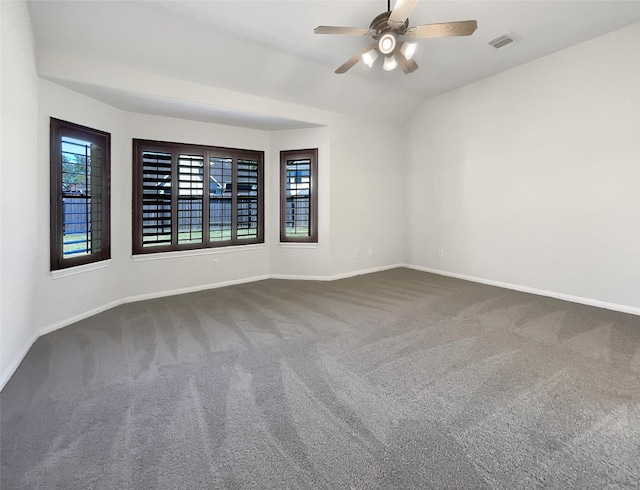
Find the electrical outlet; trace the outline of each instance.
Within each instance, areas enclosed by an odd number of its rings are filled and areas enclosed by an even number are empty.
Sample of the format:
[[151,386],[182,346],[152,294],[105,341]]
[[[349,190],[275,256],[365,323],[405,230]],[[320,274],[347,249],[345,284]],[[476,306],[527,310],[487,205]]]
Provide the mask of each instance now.
[[355,258],[358,258],[359,256],[359,251],[357,250],[355,250],[354,255]]
[[443,249],[439,249],[438,252],[440,257],[443,257]]
[[372,256],[373,254],[373,248],[369,248],[368,251],[368,256]]
[[215,259],[213,261],[213,268],[218,268],[218,261],[219,260]]

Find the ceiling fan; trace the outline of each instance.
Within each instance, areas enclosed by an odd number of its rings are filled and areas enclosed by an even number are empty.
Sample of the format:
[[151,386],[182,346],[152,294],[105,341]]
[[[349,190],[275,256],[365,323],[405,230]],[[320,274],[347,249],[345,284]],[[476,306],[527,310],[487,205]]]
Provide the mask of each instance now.
[[419,0],[397,0],[392,11],[390,7],[390,0],[387,0],[387,11],[380,14],[373,19],[369,28],[361,28],[330,26],[319,26],[314,29],[314,34],[334,34],[364,36],[370,36],[376,41],[357,53],[337,69],[335,73],[340,74],[345,73],[361,59],[367,66],[372,67],[379,54],[384,56],[383,68],[387,71],[395,69],[399,64],[405,74],[411,73],[417,69],[419,65],[412,59],[417,47],[416,43],[407,41],[406,38],[413,39],[471,35],[477,28],[477,21],[473,20],[432,24],[428,24],[409,27],[408,17]]

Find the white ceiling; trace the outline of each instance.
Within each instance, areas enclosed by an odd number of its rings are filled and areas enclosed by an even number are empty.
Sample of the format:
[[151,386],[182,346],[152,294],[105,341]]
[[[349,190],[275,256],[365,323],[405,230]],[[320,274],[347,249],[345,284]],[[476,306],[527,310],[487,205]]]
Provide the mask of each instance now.
[[60,84],[77,92],[86,94],[98,100],[125,111],[212,123],[253,129],[273,131],[319,127],[316,123],[264,114],[226,107],[214,106],[187,100],[165,97],[111,87],[96,86],[70,80],[50,79],[54,82]]
[[[386,10],[386,0],[351,1],[347,0],[175,1],[116,2],[84,1],[61,2],[40,0],[28,3],[40,59],[50,53],[61,53],[263,97],[365,117],[386,118],[395,122],[405,121],[422,100],[473,82],[630,24],[640,21],[640,1],[601,0],[595,1],[512,0],[508,1],[437,1],[421,0],[409,18],[411,25],[474,19],[478,21],[478,29],[472,36],[421,40],[415,59],[421,68],[411,75],[383,71],[379,61],[371,70],[360,63],[345,75],[334,75],[333,70],[372,41],[367,37],[313,35],[313,28],[319,25],[367,27],[374,16]],[[80,84],[76,81],[57,79],[61,83],[123,109],[219,122],[224,122],[224,109],[185,104],[175,100],[162,102],[144,95]],[[251,114],[227,114],[232,124],[268,129],[296,127],[295,121],[274,120],[271,128],[268,118],[255,114],[258,122],[251,126]],[[500,50],[490,47],[488,41],[511,30],[523,39],[517,45]]]

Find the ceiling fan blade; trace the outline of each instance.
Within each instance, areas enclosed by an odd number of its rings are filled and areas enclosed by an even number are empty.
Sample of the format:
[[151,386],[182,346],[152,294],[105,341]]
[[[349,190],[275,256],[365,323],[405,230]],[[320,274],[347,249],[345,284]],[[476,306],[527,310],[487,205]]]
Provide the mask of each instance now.
[[397,59],[400,66],[405,74],[409,74],[413,72],[418,69],[417,63],[412,59],[407,59],[404,54],[400,50],[395,55]]
[[333,26],[319,26],[314,29],[314,34],[330,34],[351,35],[370,36],[375,34],[375,30],[364,28],[345,27]]
[[415,26],[408,29],[405,35],[409,37],[422,38],[434,38],[454,36],[467,36],[473,34],[477,28],[477,20],[470,20],[468,21],[464,21],[423,25]]
[[407,19],[410,14],[417,4],[419,0],[397,0],[387,22],[390,25],[402,25]]
[[376,48],[377,43],[373,43],[364,49],[353,56],[337,69],[335,71],[336,74],[342,74],[346,72],[354,66],[360,59],[363,54],[371,50]]

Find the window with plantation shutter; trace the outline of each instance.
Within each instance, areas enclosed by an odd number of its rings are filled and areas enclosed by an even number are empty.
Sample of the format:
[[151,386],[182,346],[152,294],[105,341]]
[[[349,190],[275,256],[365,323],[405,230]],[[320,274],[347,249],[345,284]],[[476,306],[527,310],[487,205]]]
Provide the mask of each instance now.
[[180,154],[178,160],[178,179],[179,183],[178,198],[178,244],[203,243],[203,237],[204,163],[204,155],[186,155]]
[[236,206],[237,212],[237,234],[239,239],[249,239],[256,238],[258,234],[259,198],[258,188],[259,180],[259,166],[257,160],[239,159],[237,166],[237,202]]
[[110,259],[110,134],[61,120],[50,118],[50,213],[50,261],[51,271]]
[[304,150],[281,151],[280,189],[280,242],[299,242],[318,243],[317,210],[317,149]]
[[172,237],[171,198],[172,183],[171,154],[157,151],[145,151],[141,153],[142,165],[142,246],[163,246],[171,243]]
[[133,144],[134,151],[133,208],[133,253],[138,254],[259,243],[263,243],[263,152],[161,142],[134,139]]
[[211,156],[209,162],[209,240],[213,242],[221,242],[231,240],[232,218],[232,201],[233,179],[233,159],[223,157]]

